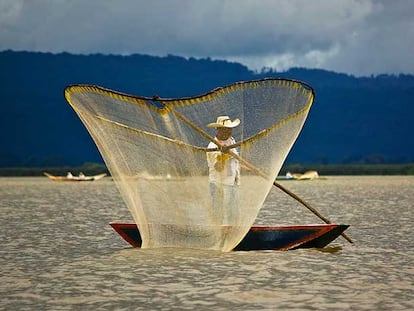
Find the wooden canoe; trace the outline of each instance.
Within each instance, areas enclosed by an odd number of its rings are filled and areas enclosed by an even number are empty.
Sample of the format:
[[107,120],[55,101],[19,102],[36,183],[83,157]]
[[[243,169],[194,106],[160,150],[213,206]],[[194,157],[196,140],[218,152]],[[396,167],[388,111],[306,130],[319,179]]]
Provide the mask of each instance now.
[[[252,226],[244,238],[233,250],[237,251],[270,250],[289,250],[301,248],[322,248],[326,246],[342,234],[350,225],[340,224],[313,224],[311,225],[290,225],[268,226]],[[112,228],[126,241],[134,247],[140,247],[142,242],[140,234],[137,225],[132,223],[111,223]]]

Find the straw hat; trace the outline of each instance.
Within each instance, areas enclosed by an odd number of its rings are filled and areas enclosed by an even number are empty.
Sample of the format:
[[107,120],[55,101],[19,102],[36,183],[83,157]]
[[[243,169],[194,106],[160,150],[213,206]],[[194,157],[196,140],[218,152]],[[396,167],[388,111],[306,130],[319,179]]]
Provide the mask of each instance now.
[[217,116],[217,121],[212,123],[210,123],[206,126],[211,127],[220,127],[233,128],[239,125],[240,124],[240,120],[237,118],[232,121],[231,120],[228,116],[219,116],[218,118]]

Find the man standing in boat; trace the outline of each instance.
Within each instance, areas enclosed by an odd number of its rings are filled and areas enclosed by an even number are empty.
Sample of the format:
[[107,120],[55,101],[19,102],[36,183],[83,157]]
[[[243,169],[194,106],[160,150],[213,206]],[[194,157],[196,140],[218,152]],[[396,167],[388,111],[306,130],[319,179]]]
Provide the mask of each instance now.
[[238,160],[231,155],[231,153],[239,155],[237,148],[231,148],[228,152],[224,151],[220,151],[220,148],[234,145],[236,142],[232,134],[232,129],[236,127],[240,124],[240,120],[236,119],[232,121],[228,116],[219,116],[216,121],[206,126],[216,128],[215,142],[210,142],[207,148],[212,150],[207,152],[207,159],[209,171],[209,182],[213,208],[219,217],[223,224],[236,223],[237,211],[239,200],[238,187],[240,184],[240,164]]

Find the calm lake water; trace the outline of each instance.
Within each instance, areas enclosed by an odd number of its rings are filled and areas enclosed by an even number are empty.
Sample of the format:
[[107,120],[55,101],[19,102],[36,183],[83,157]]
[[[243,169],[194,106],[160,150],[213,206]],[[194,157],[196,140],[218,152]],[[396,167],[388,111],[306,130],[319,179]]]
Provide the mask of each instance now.
[[[109,221],[131,222],[131,218],[112,181],[108,178],[92,183],[56,183],[44,178],[0,178],[0,310],[288,310],[414,310],[414,237],[413,230],[414,176],[397,177],[329,177],[325,180],[311,181],[281,181],[283,185],[303,198],[334,222],[348,223],[352,226],[345,232],[356,242],[353,246],[340,237],[324,250],[309,249],[283,252],[269,251],[222,253],[218,252],[180,249],[158,249],[146,250],[130,248],[109,226]],[[274,187],[257,220],[257,224],[297,224],[320,223],[319,219],[278,189]]]

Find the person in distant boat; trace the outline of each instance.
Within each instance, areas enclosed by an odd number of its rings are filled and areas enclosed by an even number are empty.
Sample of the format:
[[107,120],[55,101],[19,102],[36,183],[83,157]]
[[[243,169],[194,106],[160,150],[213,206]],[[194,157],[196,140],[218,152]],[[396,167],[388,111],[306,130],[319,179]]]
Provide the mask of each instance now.
[[[223,152],[217,149],[219,148],[233,145],[237,143],[232,135],[232,130],[240,124],[240,119],[231,120],[228,116],[219,116],[216,121],[206,126],[216,128],[215,142],[209,142],[207,149],[211,149],[211,151],[207,150],[207,160],[209,172],[209,182],[213,208],[215,209],[223,223],[227,225],[229,221],[236,221],[237,211],[237,207],[239,203],[238,187],[240,184],[240,162],[228,152]],[[237,148],[231,148],[230,151],[235,154],[239,155]]]
[[68,178],[73,178],[73,176],[71,172],[68,172],[66,176]]
[[86,178],[85,177],[84,173],[82,172],[79,173],[79,178],[82,179]]

